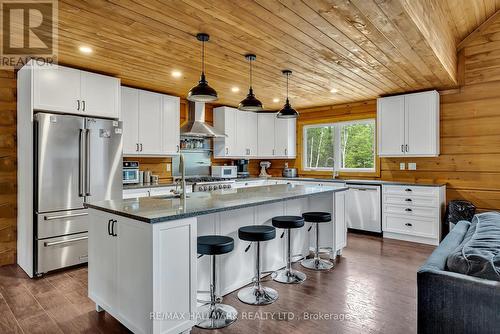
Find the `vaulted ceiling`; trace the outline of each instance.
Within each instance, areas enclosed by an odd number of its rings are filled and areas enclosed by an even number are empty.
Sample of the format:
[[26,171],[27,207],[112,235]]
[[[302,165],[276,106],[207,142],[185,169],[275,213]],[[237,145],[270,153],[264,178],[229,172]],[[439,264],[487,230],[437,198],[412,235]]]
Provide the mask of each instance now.
[[[209,82],[219,93],[221,104],[236,105],[246,94],[248,83],[248,65],[243,56],[247,53],[255,53],[258,59],[254,64],[254,91],[268,109],[277,109],[282,105],[285,91],[285,82],[280,70],[287,68],[293,70],[290,93],[294,107],[306,107],[364,100],[387,94],[431,88],[444,88],[456,86],[456,44],[500,8],[500,0],[181,0],[60,0],[59,5],[59,62],[65,64],[119,76],[124,84],[183,96],[199,80],[200,62],[200,46],[194,36],[199,32],[207,32],[212,37],[206,46],[207,76]],[[80,45],[91,46],[94,51],[88,56],[77,51]],[[181,78],[175,78],[170,74],[174,69],[182,72]],[[239,92],[233,92],[232,87],[239,87]],[[273,102],[273,98],[279,98],[281,102]]]

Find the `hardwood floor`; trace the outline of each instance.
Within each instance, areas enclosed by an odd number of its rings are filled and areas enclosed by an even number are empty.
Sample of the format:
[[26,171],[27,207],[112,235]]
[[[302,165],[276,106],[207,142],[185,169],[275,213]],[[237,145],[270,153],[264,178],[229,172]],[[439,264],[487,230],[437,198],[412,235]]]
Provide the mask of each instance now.
[[[280,298],[275,304],[259,307],[245,305],[238,301],[235,293],[225,296],[224,302],[233,305],[239,312],[239,321],[226,328],[212,333],[401,333],[416,333],[416,271],[430,254],[434,247],[359,235],[350,233],[348,239],[348,245],[333,272],[319,273],[299,268],[309,276],[304,284],[291,286],[279,284],[266,279],[265,284],[278,290]],[[109,314],[95,312],[95,306],[87,297],[87,267],[82,267],[48,275],[40,279],[31,280],[17,265],[0,267],[0,333],[130,333]],[[330,319],[305,319],[306,314],[312,317],[330,317]],[[207,333],[208,331],[194,328],[192,333]]]

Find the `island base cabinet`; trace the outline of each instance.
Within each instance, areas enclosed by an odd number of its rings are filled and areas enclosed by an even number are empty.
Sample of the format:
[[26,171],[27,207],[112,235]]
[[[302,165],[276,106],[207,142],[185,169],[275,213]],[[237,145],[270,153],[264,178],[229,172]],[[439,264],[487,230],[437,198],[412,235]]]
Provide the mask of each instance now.
[[196,262],[191,260],[196,257],[196,218],[190,218],[161,223],[150,224],[91,209],[89,213],[89,296],[96,304],[96,308],[105,310],[134,333],[174,334],[189,331],[194,324],[193,316],[197,310],[195,298],[197,277]]

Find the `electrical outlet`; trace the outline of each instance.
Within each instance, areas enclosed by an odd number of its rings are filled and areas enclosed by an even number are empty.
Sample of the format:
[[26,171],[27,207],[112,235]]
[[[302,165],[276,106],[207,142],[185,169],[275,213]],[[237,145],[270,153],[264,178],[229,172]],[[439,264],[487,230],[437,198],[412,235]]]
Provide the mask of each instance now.
[[411,170],[416,170],[417,168],[416,163],[408,163],[408,169]]
[[166,166],[166,170],[167,172],[171,172],[171,165],[169,162]]
[[402,163],[400,163],[400,170],[405,170],[406,168],[406,166],[404,162]]

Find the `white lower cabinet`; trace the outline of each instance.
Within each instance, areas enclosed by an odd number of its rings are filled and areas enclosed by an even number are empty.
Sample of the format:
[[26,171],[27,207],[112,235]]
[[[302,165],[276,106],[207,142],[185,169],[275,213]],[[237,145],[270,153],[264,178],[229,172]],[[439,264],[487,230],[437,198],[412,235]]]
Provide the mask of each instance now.
[[[132,189],[123,189],[123,199],[137,198],[153,196],[173,196],[173,191],[176,191],[176,186],[167,186],[163,187],[152,187]],[[187,193],[191,192],[188,186]]]
[[196,262],[191,260],[196,257],[196,218],[191,218],[153,224],[143,223],[126,218],[90,209],[89,216],[89,297],[96,303],[98,310],[104,309],[134,333],[153,333],[172,334],[190,330],[194,323],[191,316],[196,310],[196,299],[189,297],[196,295],[197,270]]
[[407,185],[382,185],[382,228],[384,237],[434,245],[438,245],[441,238],[441,225],[442,217],[445,207],[445,198],[446,186],[441,186],[431,187]]

